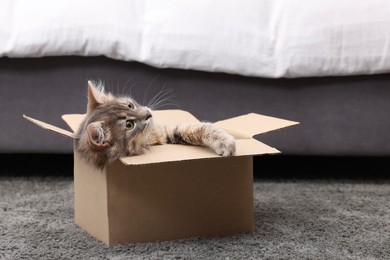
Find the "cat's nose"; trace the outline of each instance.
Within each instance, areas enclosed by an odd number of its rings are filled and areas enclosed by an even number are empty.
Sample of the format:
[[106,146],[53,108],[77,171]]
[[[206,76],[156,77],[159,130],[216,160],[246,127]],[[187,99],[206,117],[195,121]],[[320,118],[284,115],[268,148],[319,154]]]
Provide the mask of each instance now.
[[150,111],[146,111],[145,117],[145,121],[151,118],[152,116],[151,112]]

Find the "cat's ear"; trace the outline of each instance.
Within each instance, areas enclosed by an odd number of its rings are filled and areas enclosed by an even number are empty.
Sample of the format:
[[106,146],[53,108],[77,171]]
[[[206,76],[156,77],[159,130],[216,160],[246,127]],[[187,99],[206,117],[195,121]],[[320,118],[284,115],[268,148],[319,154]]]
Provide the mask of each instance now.
[[95,109],[100,105],[101,105],[100,96],[100,92],[97,88],[95,82],[94,82],[90,80],[88,82],[88,100],[87,113],[89,113]]
[[91,112],[92,111],[97,107],[102,104],[109,101],[114,99],[113,95],[109,93],[106,93],[105,90],[103,82],[99,81],[97,83],[93,81],[89,80],[88,83],[88,100],[87,113]]
[[101,122],[92,122],[94,123],[90,123],[87,127],[87,129],[89,140],[91,145],[93,145],[95,149],[104,149],[108,147],[110,145],[109,144],[106,139],[106,135],[105,133]]

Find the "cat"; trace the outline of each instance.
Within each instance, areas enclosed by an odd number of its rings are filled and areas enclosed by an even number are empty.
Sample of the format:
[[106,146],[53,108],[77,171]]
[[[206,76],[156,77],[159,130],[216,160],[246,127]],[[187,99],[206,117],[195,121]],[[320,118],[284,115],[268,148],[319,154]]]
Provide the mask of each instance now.
[[181,144],[203,146],[208,147],[215,151],[218,155],[225,156],[231,156],[235,155],[235,141],[233,137],[225,131],[210,123],[203,122],[188,124],[185,123],[173,126],[167,125],[158,125],[153,123],[153,117],[151,109],[136,102],[133,98],[125,96],[115,96],[111,93],[106,92],[102,83],[96,83],[92,81],[88,81],[88,96],[87,113],[77,132],[76,150],[84,159],[96,167],[102,169],[109,163],[119,158],[129,156],[133,156],[141,154],[148,150],[151,145],[174,144]]

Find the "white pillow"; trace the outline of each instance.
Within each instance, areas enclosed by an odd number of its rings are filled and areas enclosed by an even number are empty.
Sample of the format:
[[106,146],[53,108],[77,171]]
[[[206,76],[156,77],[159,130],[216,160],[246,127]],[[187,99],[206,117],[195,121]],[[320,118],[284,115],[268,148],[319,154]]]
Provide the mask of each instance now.
[[293,77],[381,73],[390,71],[390,0],[356,0],[352,2],[345,0],[320,0],[316,1],[296,0],[247,0],[243,1],[231,0],[170,0],[162,1],[154,0],[78,1],[74,0],[60,1],[38,0],[2,0],[0,12],[0,56],[17,57],[37,57],[59,55],[106,56],[114,59],[143,62],[154,66],[212,71],[264,77]]

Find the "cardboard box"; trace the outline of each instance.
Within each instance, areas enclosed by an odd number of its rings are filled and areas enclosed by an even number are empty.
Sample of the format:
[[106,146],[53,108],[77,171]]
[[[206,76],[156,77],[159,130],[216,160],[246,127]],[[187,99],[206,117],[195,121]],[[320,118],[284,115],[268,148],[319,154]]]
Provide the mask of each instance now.
[[[253,113],[214,123],[236,137],[236,157],[220,157],[208,148],[202,147],[169,144],[154,146],[145,154],[131,157],[121,158],[99,171],[80,158],[75,150],[74,155],[75,223],[98,239],[109,245],[116,244],[170,240],[201,236],[222,236],[253,231],[253,156],[280,152],[254,139],[255,135],[297,124],[296,122],[261,115]],[[200,122],[188,112],[178,110],[153,111],[154,123],[173,124],[185,122]],[[64,115],[63,118],[70,127],[73,132],[62,129],[26,116],[24,117],[45,129],[73,138],[84,115]]]

